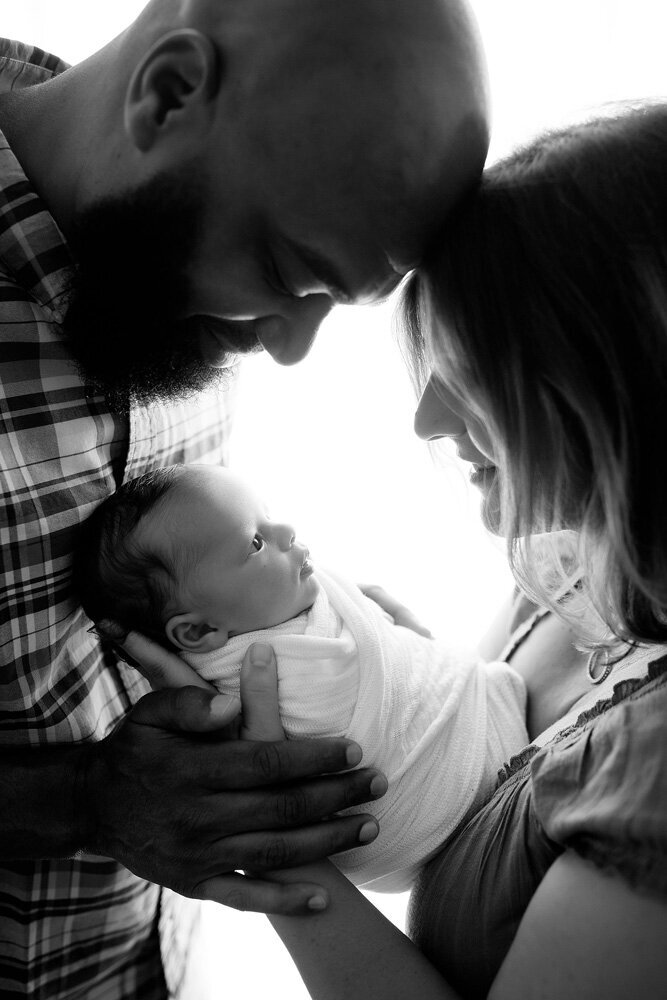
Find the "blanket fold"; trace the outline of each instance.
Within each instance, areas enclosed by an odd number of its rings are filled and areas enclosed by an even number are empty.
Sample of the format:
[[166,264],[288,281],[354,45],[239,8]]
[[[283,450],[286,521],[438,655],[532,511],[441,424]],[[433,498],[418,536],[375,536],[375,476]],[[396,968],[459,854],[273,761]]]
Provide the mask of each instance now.
[[332,858],[355,884],[381,891],[400,891],[410,887],[418,869],[465,818],[492,793],[499,767],[526,745],[525,690],[521,678],[506,663],[485,664],[471,654],[455,650],[440,640],[429,640],[390,622],[380,608],[352,583],[317,568],[320,590],[312,608],[297,618],[269,629],[231,638],[223,648],[206,654],[188,654],[183,657],[222,693],[239,695],[239,670],[247,647],[258,640],[272,645],[277,657],[281,716],[287,737],[345,736],[358,742],[364,751],[362,766],[375,766],[389,778],[389,790],[383,798],[349,811],[374,814],[381,827],[376,841]]

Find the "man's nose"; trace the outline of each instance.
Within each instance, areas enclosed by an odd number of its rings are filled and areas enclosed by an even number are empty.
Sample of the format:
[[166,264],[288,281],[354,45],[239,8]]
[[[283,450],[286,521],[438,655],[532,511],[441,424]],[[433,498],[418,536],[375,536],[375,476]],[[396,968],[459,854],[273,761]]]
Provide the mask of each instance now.
[[254,324],[254,331],[263,348],[267,351],[277,363],[287,366],[295,364],[303,359],[309,351],[314,341],[320,325],[333,306],[333,301],[327,294],[315,294],[302,297],[294,297],[280,313],[258,318]]
[[424,390],[416,411],[414,423],[415,432],[420,439],[431,440],[447,436],[454,437],[466,434],[466,423],[448,404],[446,400],[447,393],[432,374]]

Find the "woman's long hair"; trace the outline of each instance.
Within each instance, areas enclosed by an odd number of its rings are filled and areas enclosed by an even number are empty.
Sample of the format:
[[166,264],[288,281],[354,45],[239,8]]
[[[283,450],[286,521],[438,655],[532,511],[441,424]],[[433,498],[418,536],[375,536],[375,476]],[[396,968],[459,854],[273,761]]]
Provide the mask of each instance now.
[[419,374],[431,367],[491,432],[499,468],[502,523],[515,573],[538,599],[549,602],[530,540],[537,533],[575,529],[584,589],[605,624],[618,638],[663,641],[667,638],[667,457],[663,452],[663,435],[667,429],[667,104],[627,108],[545,136],[486,170],[480,185],[450,219],[436,249],[404,290],[403,311],[414,368]]

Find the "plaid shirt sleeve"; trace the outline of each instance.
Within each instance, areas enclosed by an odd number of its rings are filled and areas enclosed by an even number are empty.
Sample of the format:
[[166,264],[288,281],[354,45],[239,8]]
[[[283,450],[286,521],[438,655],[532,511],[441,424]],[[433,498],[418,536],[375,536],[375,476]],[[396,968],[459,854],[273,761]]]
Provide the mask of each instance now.
[[[35,747],[103,738],[147,688],[143,679],[113,657],[105,658],[70,590],[71,558],[78,525],[115,487],[120,468],[126,479],[171,462],[224,462],[233,408],[234,383],[182,403],[133,408],[127,420],[109,411],[102,396],[88,396],[59,332],[72,267],[68,249],[56,224],[30,185],[0,132],[0,572],[0,746]],[[172,897],[133,875],[109,858],[84,857],[3,864],[0,877],[0,996],[121,1000],[173,996],[185,962],[177,941],[183,942],[185,924],[174,916]],[[50,55],[12,43],[0,43],[0,81],[7,86],[7,73],[17,86],[40,81],[65,67]],[[179,928],[162,948],[170,956],[167,985],[157,927]]]

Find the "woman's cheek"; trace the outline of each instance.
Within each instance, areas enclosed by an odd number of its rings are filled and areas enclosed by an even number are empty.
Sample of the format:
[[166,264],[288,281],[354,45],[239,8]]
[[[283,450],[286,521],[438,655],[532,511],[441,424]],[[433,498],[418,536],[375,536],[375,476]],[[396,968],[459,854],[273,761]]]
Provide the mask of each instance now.
[[484,427],[477,421],[468,421],[467,427],[468,435],[475,448],[486,458],[492,463],[496,465],[496,458],[490,436]]

